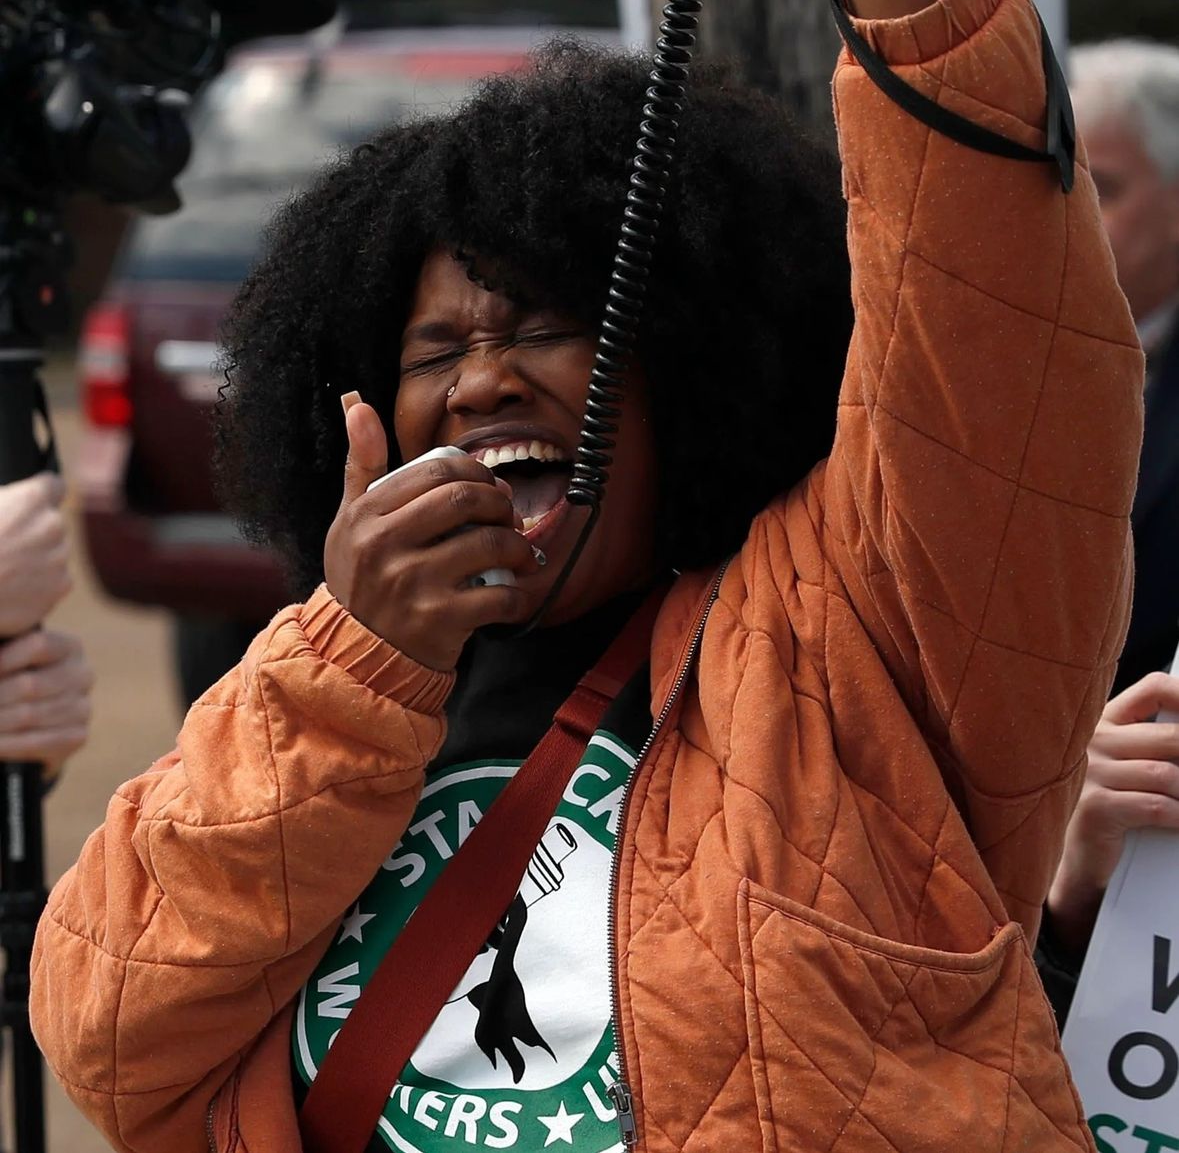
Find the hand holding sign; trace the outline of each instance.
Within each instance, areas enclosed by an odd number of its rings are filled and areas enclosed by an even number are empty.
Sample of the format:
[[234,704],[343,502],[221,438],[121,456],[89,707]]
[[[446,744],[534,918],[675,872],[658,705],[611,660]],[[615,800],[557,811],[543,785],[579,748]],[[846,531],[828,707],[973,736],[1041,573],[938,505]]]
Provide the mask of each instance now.
[[1179,714],[1179,676],[1157,672],[1149,675],[1109,701],[1089,747],[1089,765],[1080,799],[1068,828],[1063,856],[1047,901],[1057,939],[1076,953],[1082,953],[1092,931],[1097,912],[1122,853],[1128,831],[1140,828],[1179,829],[1179,726],[1173,718]]
[[[1065,857],[1052,892],[1065,914],[1082,912],[1095,893],[1101,905],[1069,1018],[1062,1039],[1099,1153],[1161,1153],[1179,1149],[1179,910],[1179,890],[1173,882],[1179,871],[1179,792],[1176,788],[1179,730],[1173,718],[1179,699],[1179,677],[1158,674],[1144,679],[1110,702],[1091,748],[1090,778],[1069,830]],[[1117,863],[1110,876],[1106,870],[1111,859]]]

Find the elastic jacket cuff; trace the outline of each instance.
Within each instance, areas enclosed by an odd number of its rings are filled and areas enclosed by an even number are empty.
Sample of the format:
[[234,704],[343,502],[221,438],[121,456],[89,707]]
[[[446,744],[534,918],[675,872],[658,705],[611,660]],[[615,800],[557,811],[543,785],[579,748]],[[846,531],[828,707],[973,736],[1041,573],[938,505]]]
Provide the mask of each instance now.
[[347,672],[356,680],[378,694],[394,699],[404,706],[424,714],[440,713],[454,685],[454,675],[429,668],[407,656],[362,624],[321,584],[299,612],[299,621],[308,642],[322,658]]

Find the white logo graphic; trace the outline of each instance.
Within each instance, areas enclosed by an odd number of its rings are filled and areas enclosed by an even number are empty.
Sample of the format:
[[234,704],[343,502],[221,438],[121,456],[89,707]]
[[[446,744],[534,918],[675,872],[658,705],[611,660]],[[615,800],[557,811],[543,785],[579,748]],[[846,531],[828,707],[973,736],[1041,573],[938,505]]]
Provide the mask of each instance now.
[[[533,856],[518,895],[416,1050],[412,1064],[421,1073],[472,1089],[516,1088],[533,1091],[559,1084],[580,1070],[591,1056],[610,1013],[608,979],[584,980],[586,969],[599,968],[605,977],[606,907],[601,898],[609,879],[610,854],[603,846],[568,820],[553,821]],[[567,962],[572,955],[581,955],[580,980],[572,1003],[570,986],[554,970],[555,957]]]

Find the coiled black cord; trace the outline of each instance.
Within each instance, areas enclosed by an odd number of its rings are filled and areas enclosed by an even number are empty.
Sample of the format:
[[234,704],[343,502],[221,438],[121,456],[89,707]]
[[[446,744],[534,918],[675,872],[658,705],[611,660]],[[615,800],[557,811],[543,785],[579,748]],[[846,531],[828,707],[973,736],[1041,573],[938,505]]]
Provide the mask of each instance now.
[[567,499],[572,503],[597,509],[603,497],[612,456],[623,387],[621,378],[634,347],[644,309],[648,280],[674,154],[679,117],[684,105],[688,71],[701,0],[673,0],[665,7],[639,135],[603,322],[589,387],[585,414]]
[[589,509],[589,516],[570,555],[543,602],[524,630],[533,628],[558,597],[585,546],[599,515],[614,451],[624,385],[622,379],[634,348],[645,306],[648,281],[674,155],[679,116],[684,106],[687,79],[702,0],[671,0],[664,8],[638,137],[619,240],[612,269],[607,302],[590,379],[583,422],[566,501]]

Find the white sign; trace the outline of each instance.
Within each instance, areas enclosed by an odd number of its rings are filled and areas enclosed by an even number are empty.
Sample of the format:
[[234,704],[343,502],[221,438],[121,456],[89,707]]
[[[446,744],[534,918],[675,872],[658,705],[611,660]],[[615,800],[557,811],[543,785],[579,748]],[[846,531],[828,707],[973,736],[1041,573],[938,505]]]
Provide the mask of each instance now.
[[[1179,883],[1179,835],[1172,831],[1142,829],[1129,834],[1120,860],[1103,899],[1062,1040],[1099,1153],[1164,1153],[1179,1150]],[[1179,652],[1170,673],[1179,675]]]
[[1130,835],[1102,905],[1062,1040],[1099,1153],[1160,1153],[1179,1149],[1179,884],[1179,835],[1161,830],[1142,830]]

